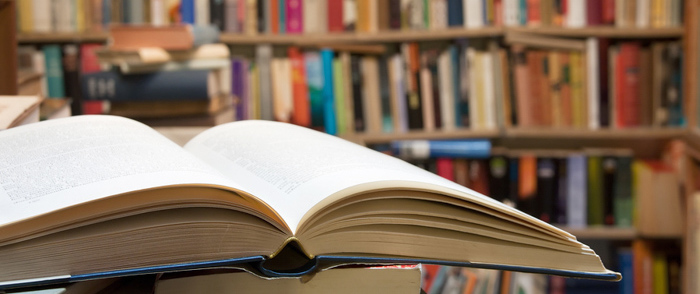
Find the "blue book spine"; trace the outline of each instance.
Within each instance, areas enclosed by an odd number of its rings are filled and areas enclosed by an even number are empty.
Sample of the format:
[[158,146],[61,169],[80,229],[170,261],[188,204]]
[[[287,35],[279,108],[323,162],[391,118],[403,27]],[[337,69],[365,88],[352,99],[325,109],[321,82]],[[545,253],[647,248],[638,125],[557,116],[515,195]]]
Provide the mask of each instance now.
[[567,180],[567,212],[567,225],[571,227],[578,228],[585,227],[587,223],[587,161],[586,156],[582,155],[572,155],[567,158],[566,170]]
[[106,30],[111,22],[111,0],[103,0],[102,3],[102,24],[105,30]]
[[448,0],[448,26],[453,27],[459,27],[463,26],[463,0]]
[[631,249],[623,249],[618,252],[619,272],[623,277],[622,281],[620,281],[618,290],[620,294],[634,294],[634,282],[633,259],[633,254]]
[[84,100],[133,101],[156,101],[209,100],[208,82],[210,75],[210,70],[190,70],[186,71],[167,71],[144,74],[123,75],[115,71],[98,72],[82,75],[81,86]]
[[[181,0],[180,8],[181,18],[182,22],[185,23],[194,24],[195,22],[195,7],[194,0]],[[127,2],[129,1],[124,1]]]
[[121,22],[124,24],[130,24],[131,22],[131,5],[134,5],[131,3],[132,2],[127,0],[122,2],[122,18]]
[[447,158],[470,158],[479,159],[488,158],[491,154],[491,141],[482,139],[471,139],[467,140],[407,140],[395,141],[391,142],[393,154],[403,158],[420,159],[442,157]]
[[48,45],[41,48],[44,54],[48,97],[53,98],[61,98],[65,97],[65,89],[61,49],[59,45]]
[[305,69],[307,77],[308,93],[311,112],[312,127],[324,127],[324,115],[323,98],[324,78],[320,54],[317,52],[309,52],[304,54],[305,65]]
[[527,4],[527,0],[519,0],[519,11],[518,16],[519,14],[519,19],[520,25],[527,25],[527,20],[528,12],[527,14],[528,9]]
[[461,107],[460,105],[462,102],[460,87],[460,81],[461,83],[460,74],[460,63],[459,52],[457,46],[453,45],[448,48],[450,56],[452,63],[452,76],[453,84],[452,82],[453,89],[454,101],[455,121],[456,127],[463,127],[461,111]]
[[[278,8],[279,24],[279,34],[285,34],[286,32],[286,9],[287,5],[286,4],[286,0],[279,0]],[[273,0],[271,1],[275,1],[277,0]]]
[[322,96],[323,98],[323,114],[324,126],[326,133],[333,135],[337,135],[337,125],[335,111],[335,97],[333,83],[333,63],[334,53],[332,50],[324,49],[320,51],[322,63],[323,73],[323,79],[324,79]]

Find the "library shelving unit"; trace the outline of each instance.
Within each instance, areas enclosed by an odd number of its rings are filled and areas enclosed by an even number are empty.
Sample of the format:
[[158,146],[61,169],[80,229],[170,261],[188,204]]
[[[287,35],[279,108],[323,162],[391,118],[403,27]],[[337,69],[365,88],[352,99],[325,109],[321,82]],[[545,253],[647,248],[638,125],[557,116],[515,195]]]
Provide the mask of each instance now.
[[[612,26],[589,27],[576,29],[551,27],[487,27],[476,29],[453,28],[436,30],[394,31],[371,33],[338,33],[299,35],[254,35],[221,33],[220,42],[233,46],[251,46],[259,44],[306,46],[334,44],[379,44],[449,40],[461,38],[500,38],[511,32],[570,38],[598,37],[619,40],[643,40],[666,39],[682,40],[684,54],[683,81],[683,103],[687,126],[674,128],[658,127],[623,129],[567,129],[545,128],[540,129],[509,127],[491,130],[452,129],[431,132],[421,131],[412,131],[404,133],[358,133],[343,135],[345,139],[365,145],[387,143],[394,140],[429,139],[488,138],[496,145],[512,148],[609,148],[628,148],[643,156],[658,156],[666,142],[679,138],[687,143],[686,158],[689,168],[683,183],[686,194],[685,234],[680,237],[683,242],[683,293],[698,293],[700,286],[700,248],[693,238],[700,235],[700,225],[692,221],[700,215],[700,208],[693,205],[695,197],[700,199],[700,175],[700,123],[698,119],[700,94],[700,67],[698,63],[698,55],[700,48],[700,27],[698,17],[700,0],[685,0],[684,5],[683,26],[676,28],[620,28]],[[104,32],[88,32],[84,33],[54,33],[48,34],[20,33],[16,34],[16,43],[24,44],[106,42],[108,35]],[[643,237],[633,228],[602,227],[584,228],[563,228],[582,239],[597,239],[613,241],[630,241]],[[13,12],[12,1],[0,0],[0,64],[3,53],[13,49],[6,47],[8,31],[6,26],[8,11]],[[183,143],[203,129],[198,127],[186,128],[160,128],[159,130],[179,143]],[[4,90],[5,74],[0,70],[0,91]]]
[[15,0],[0,0],[0,65],[2,65],[0,69],[0,95],[15,95],[17,92],[17,80],[16,39]]

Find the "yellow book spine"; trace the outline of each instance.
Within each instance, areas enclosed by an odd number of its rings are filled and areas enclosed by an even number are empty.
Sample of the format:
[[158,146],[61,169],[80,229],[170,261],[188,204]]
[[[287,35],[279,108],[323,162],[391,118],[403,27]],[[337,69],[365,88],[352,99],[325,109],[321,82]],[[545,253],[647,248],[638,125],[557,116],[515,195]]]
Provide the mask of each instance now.
[[75,8],[75,24],[77,32],[82,32],[86,30],[86,20],[85,16],[87,15],[85,14],[86,8],[86,1],[88,0],[76,0],[75,3],[76,7]]
[[19,31],[25,33],[29,33],[34,31],[33,18],[33,9],[31,0],[23,0],[18,2],[17,8],[19,19]]

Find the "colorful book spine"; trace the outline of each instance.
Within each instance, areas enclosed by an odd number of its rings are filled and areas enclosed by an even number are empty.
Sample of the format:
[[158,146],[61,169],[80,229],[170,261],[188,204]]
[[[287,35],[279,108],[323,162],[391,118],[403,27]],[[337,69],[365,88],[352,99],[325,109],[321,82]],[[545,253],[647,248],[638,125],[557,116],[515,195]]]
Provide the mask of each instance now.
[[47,85],[47,93],[49,98],[65,98],[64,75],[62,60],[62,53],[59,45],[47,45],[42,48],[44,55],[46,75]]
[[[194,24],[195,22],[195,0],[181,0],[180,7],[181,21],[184,23]],[[128,3],[130,1],[124,1],[124,3]]]
[[323,79],[324,80],[322,92],[324,129],[326,133],[333,135],[337,135],[337,125],[335,113],[335,96],[333,82],[333,66],[334,54],[333,50],[323,49],[320,52],[322,65]]
[[615,176],[614,199],[614,222],[616,226],[623,227],[631,227],[633,222],[632,218],[633,210],[632,183],[632,162],[633,160],[631,156],[619,156],[617,159],[617,167]]
[[588,157],[588,171],[587,200],[587,221],[589,226],[599,226],[604,224],[604,192],[602,156],[595,154],[593,154]]
[[322,128],[324,124],[323,91],[324,85],[323,69],[319,52],[308,52],[304,54],[306,75],[308,87],[309,100],[311,112],[311,126],[317,128]]
[[447,0],[447,25],[451,27],[460,27],[464,26],[464,15],[463,0]]
[[335,58],[333,61],[333,82],[335,97],[335,109],[337,130],[338,134],[343,134],[349,132],[349,122],[347,106],[348,106],[345,85],[345,72],[341,58]]
[[477,139],[470,139],[468,140],[407,140],[393,141],[391,144],[393,154],[399,157],[414,159],[422,159],[443,157],[444,158],[466,158],[481,159],[488,158],[491,153],[491,144],[489,140]]
[[291,65],[291,71],[294,106],[291,118],[291,123],[303,126],[311,126],[311,118],[309,104],[309,99],[308,86],[307,86],[303,55],[297,47],[291,47],[287,50]]
[[239,58],[234,58],[231,65],[232,75],[232,85],[231,90],[234,97],[234,101],[238,101],[235,105],[236,115],[237,120],[242,120],[247,119],[243,101],[244,83],[244,77],[247,73],[246,74],[247,69],[244,70],[243,59]]
[[328,25],[328,32],[340,32],[344,31],[343,17],[344,11],[344,0],[329,0],[327,5],[328,11],[327,15],[328,19],[327,21]]
[[[299,0],[286,0],[286,33],[291,34],[300,34],[304,32],[303,24],[304,20],[303,9],[303,1]],[[311,17],[310,15],[306,17]]]
[[567,181],[566,185],[567,189],[567,220],[566,222],[567,226],[574,228],[582,228],[587,226],[587,169],[586,156],[582,154],[575,154],[567,157],[567,169],[566,173]]
[[206,100],[210,99],[208,83],[210,76],[210,70],[191,70],[187,71],[167,71],[134,75],[123,75],[115,71],[107,71],[83,74],[81,84],[85,100],[135,101],[146,101],[167,100],[171,101],[184,100]]
[[278,9],[279,29],[279,33],[282,34],[288,33],[286,31],[287,17],[286,12],[287,14],[286,7],[286,1],[288,0],[270,0],[273,1],[277,1],[278,3]]

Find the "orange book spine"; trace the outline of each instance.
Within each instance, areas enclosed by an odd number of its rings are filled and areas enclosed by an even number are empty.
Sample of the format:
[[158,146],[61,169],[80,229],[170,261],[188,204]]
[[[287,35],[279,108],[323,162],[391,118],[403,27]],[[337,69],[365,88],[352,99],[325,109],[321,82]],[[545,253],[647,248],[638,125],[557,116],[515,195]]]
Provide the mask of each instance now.
[[291,117],[291,122],[294,124],[307,127],[311,125],[311,120],[309,100],[304,63],[304,59],[300,51],[297,47],[290,47],[288,50],[288,55],[290,60],[291,66],[292,91],[293,103],[293,111]]
[[277,1],[269,1],[270,17],[270,24],[271,32],[274,34],[279,34],[280,30],[279,29],[279,2]]

